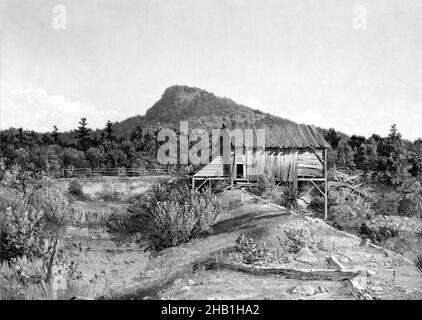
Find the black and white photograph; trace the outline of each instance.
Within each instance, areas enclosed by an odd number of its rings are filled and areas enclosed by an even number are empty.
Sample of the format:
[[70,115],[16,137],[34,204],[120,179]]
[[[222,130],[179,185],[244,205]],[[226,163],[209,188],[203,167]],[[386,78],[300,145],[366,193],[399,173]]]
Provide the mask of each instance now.
[[156,305],[155,316],[179,316],[184,319],[208,315],[263,316],[266,300],[422,300],[422,0],[0,0],[0,300],[138,300],[143,304]]

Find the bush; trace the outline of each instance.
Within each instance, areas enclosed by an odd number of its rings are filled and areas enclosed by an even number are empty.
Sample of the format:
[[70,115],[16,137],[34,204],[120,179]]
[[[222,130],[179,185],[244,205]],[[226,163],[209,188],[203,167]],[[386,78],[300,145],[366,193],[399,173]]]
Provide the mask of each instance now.
[[41,258],[49,257],[56,249],[54,244],[60,235],[58,227],[62,227],[68,219],[69,215],[69,205],[66,197],[57,190],[50,187],[43,189],[37,189],[32,185],[27,188],[25,193],[19,190],[10,188],[1,188],[0,197],[0,260],[9,262],[16,258],[25,256],[29,259],[34,257]]
[[418,270],[422,272],[422,254],[418,254],[415,259],[414,261],[416,266],[418,269]]
[[150,243],[147,249],[159,250],[186,242],[193,238],[200,236],[210,231],[215,222],[217,217],[221,212],[221,204],[208,188],[202,192],[191,190],[186,186],[178,187],[166,183],[164,184],[156,184],[140,199],[132,206],[130,210],[134,215],[134,221],[136,221],[136,229],[144,235]]
[[377,214],[389,216],[390,215],[397,215],[400,202],[402,198],[402,197],[399,192],[391,191],[393,192],[384,193],[382,197],[381,196],[377,202],[376,201],[375,208]]
[[28,196],[28,203],[36,209],[43,212],[43,219],[47,222],[53,225],[62,225],[66,223],[69,219],[70,208],[68,200],[66,196],[56,189],[52,187],[46,187],[48,188],[40,189],[36,190]]
[[274,255],[271,253],[269,248],[266,243],[261,244],[263,245],[258,245],[253,238],[247,238],[245,235],[241,234],[236,241],[236,252],[230,254],[230,260],[238,263],[251,264],[261,264],[270,262],[275,259]]
[[83,191],[81,183],[76,179],[75,179],[71,181],[70,181],[69,185],[68,190],[69,193],[75,196],[82,197],[83,197]]
[[293,210],[297,208],[297,191],[295,191],[294,186],[292,183],[286,183],[281,186],[281,195],[276,203],[287,208],[291,210]]
[[376,244],[380,244],[391,238],[397,238],[399,235],[399,231],[396,227],[388,226],[369,226],[368,224],[364,223],[363,223],[360,228],[360,234],[366,237]]
[[44,240],[46,237],[46,230],[43,221],[43,211],[36,209],[28,204],[27,200],[21,193],[16,193],[12,196],[9,194],[0,194],[0,209],[1,213],[0,220],[0,261],[10,261],[14,258],[22,256],[41,256],[44,251]]
[[117,191],[103,191],[99,196],[99,198],[105,201],[116,201],[120,200],[120,196],[121,196],[119,192]]
[[287,245],[287,251],[291,253],[298,253],[302,249],[307,247],[308,248],[315,249],[315,241],[311,233],[308,228],[294,227],[287,227],[284,232],[288,240]]

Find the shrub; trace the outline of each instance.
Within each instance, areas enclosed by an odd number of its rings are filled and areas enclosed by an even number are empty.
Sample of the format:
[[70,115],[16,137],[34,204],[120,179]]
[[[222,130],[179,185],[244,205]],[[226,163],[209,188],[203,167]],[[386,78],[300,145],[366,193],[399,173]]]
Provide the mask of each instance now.
[[263,192],[265,192],[268,188],[268,181],[265,175],[259,175],[257,181],[257,185],[258,191]]
[[0,300],[5,300],[24,299],[24,290],[23,286],[17,277],[16,272],[12,266],[8,262],[4,262],[0,264]]
[[249,264],[261,264],[270,262],[274,260],[275,256],[271,253],[269,248],[266,243],[261,244],[263,245],[258,245],[253,238],[247,238],[245,235],[241,234],[236,241],[236,252],[230,254],[230,260],[240,263]]
[[71,180],[69,184],[68,191],[71,194],[75,196],[82,197],[83,197],[83,191],[81,183],[76,179],[72,180]]
[[43,251],[43,243],[46,236],[46,230],[43,221],[43,211],[37,210],[29,205],[27,200],[21,193],[15,193],[13,197],[7,194],[0,194],[0,209],[1,213],[0,220],[0,261],[11,261],[11,259],[25,255],[29,257],[36,256],[41,256]]
[[0,194],[0,260],[9,262],[16,258],[25,256],[29,259],[34,257],[50,259],[51,255],[54,254],[56,249],[54,244],[60,236],[57,226],[62,227],[67,220],[69,215],[69,205],[66,197],[61,194],[58,190],[52,188],[40,189],[36,189],[30,188],[31,192],[23,193],[15,189],[2,188]]
[[418,269],[418,270],[422,272],[422,254],[418,254],[415,259],[414,261],[416,266]]
[[143,233],[149,242],[149,245],[147,249],[158,250],[180,244],[210,231],[215,222],[217,217],[221,212],[221,204],[208,188],[202,192],[191,190],[186,186],[178,187],[166,183],[164,184],[156,184],[140,199],[131,207],[130,211],[135,214],[136,226],[139,232]]
[[364,223],[363,223],[360,228],[360,234],[366,237],[376,244],[380,244],[391,238],[397,238],[399,235],[399,231],[396,227],[390,226],[369,226],[368,224]]
[[391,191],[393,192],[384,193],[382,197],[381,196],[377,202],[376,201],[375,208],[377,214],[389,216],[387,215],[396,215],[398,214],[398,210],[402,197],[399,192]]
[[68,200],[66,196],[56,189],[52,187],[46,187],[48,188],[40,189],[36,190],[28,196],[28,203],[36,209],[43,212],[43,219],[47,222],[54,225],[62,225],[66,223],[69,219],[70,208]]
[[284,232],[288,240],[286,248],[288,252],[293,253],[298,253],[302,249],[307,247],[308,248],[315,249],[315,241],[309,229],[300,227],[287,227]]
[[104,191],[99,195],[100,199],[101,199],[105,201],[118,201],[120,198],[120,193],[117,191]]
[[295,209],[297,206],[297,200],[296,202],[297,196],[297,191],[295,191],[294,186],[292,183],[286,183],[281,186],[281,195],[277,202],[277,204],[278,204],[287,208],[291,210]]

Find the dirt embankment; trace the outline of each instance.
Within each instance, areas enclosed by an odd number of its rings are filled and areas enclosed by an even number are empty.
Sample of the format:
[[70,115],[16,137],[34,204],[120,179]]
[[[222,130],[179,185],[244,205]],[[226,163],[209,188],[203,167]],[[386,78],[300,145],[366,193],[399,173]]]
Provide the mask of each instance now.
[[116,292],[115,298],[133,299],[152,298],[179,299],[355,299],[349,281],[332,281],[325,279],[304,280],[275,275],[262,276],[215,268],[211,270],[204,269],[204,262],[213,257],[223,260],[228,257],[228,251],[232,250],[239,234],[244,234],[261,243],[266,242],[269,247],[275,250],[283,250],[283,229],[290,227],[307,229],[318,244],[318,250],[302,250],[297,253],[287,255],[285,261],[275,265],[282,268],[294,268],[299,270],[334,269],[327,261],[326,257],[333,257],[349,270],[363,270],[365,275],[354,279],[368,296],[374,299],[422,299],[422,278],[420,273],[412,263],[394,252],[370,246],[361,245],[361,239],[352,236],[348,236],[317,219],[312,219],[290,214],[288,210],[270,205],[248,196],[244,196],[244,203],[239,207],[231,209],[226,205],[241,197],[239,191],[230,191],[222,194],[221,198],[226,208],[221,220],[216,226],[213,234],[203,239],[198,239],[189,243],[162,251],[160,255],[150,259],[141,275],[129,284],[121,286]]

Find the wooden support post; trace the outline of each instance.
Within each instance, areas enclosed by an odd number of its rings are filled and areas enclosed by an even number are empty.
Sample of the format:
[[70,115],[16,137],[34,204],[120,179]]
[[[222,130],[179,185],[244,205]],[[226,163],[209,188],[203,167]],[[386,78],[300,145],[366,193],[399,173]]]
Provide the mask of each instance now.
[[293,186],[295,198],[297,196],[298,186],[298,169],[297,162],[296,160],[294,172],[293,183],[294,185]]
[[324,179],[325,177],[324,186],[324,217],[326,221],[328,217],[328,183],[327,164],[327,153],[328,149],[326,147],[324,150]]
[[192,188],[194,191],[195,187],[195,178],[192,177]]

